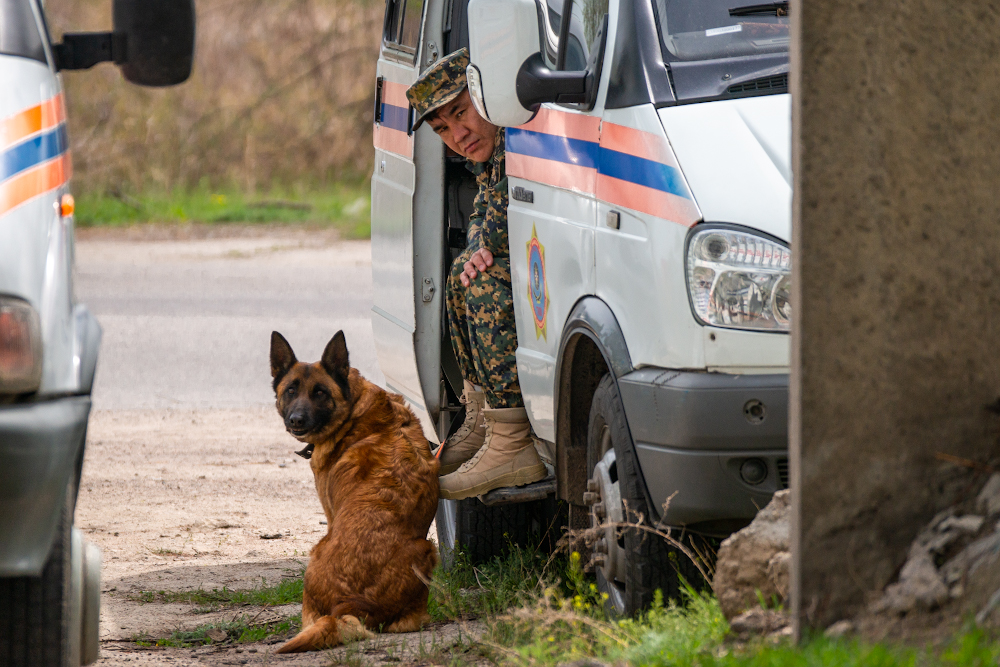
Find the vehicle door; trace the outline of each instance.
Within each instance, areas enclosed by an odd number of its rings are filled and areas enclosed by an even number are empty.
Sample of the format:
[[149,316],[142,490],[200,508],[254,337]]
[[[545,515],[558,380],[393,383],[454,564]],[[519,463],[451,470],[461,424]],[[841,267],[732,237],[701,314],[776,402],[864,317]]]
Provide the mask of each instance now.
[[[553,400],[556,363],[562,325],[578,298],[594,291],[594,229],[597,218],[596,189],[602,101],[600,91],[593,109],[545,103],[532,120],[522,126],[507,129],[506,160],[509,194],[508,221],[515,310],[518,338],[517,363],[521,389],[535,433],[544,440],[555,442],[554,404]],[[578,0],[572,4],[565,70],[584,70],[608,13],[608,0]],[[543,13],[543,50],[548,66],[555,70],[555,56],[563,6],[562,0],[542,0],[547,11]]]
[[434,439],[441,395],[440,364],[441,308],[444,287],[439,284],[443,251],[442,144],[426,126],[415,134],[411,132],[412,114],[405,92],[424,68],[438,57],[440,21],[427,21],[430,27],[422,31],[423,16],[440,16],[440,0],[387,0],[376,82],[373,139],[375,155],[372,183],[371,234],[372,244],[373,302],[371,321],[377,356],[389,390],[402,394],[420,416],[427,436]]

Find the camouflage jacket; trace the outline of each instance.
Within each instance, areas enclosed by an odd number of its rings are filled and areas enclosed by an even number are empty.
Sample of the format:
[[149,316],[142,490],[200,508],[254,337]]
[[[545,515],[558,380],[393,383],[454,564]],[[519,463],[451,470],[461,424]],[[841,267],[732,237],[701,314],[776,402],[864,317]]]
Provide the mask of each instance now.
[[509,257],[508,228],[507,224],[508,190],[505,162],[505,128],[498,128],[493,154],[489,161],[480,164],[469,160],[467,167],[476,177],[478,193],[474,201],[474,210],[470,217],[467,237],[468,247],[476,249],[483,248],[488,250],[496,257]]

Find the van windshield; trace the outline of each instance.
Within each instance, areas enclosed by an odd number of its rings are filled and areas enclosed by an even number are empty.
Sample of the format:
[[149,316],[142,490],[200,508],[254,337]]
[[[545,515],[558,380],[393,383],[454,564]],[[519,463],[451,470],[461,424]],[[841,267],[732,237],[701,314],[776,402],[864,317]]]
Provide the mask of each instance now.
[[789,20],[786,2],[772,2],[762,5],[760,0],[655,0],[658,18],[667,60],[697,61],[787,52],[789,47]]
[[29,0],[0,0],[0,54],[14,55],[46,62],[46,58],[40,31]]

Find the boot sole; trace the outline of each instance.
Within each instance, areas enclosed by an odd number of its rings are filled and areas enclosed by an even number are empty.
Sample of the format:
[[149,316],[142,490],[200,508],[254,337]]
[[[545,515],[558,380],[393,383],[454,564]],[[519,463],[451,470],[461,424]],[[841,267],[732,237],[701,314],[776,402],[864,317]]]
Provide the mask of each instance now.
[[482,495],[497,488],[521,486],[543,480],[547,475],[547,470],[542,462],[537,465],[501,475],[495,478],[467,488],[454,491],[449,491],[445,489],[440,489],[440,497],[445,499],[458,500]]

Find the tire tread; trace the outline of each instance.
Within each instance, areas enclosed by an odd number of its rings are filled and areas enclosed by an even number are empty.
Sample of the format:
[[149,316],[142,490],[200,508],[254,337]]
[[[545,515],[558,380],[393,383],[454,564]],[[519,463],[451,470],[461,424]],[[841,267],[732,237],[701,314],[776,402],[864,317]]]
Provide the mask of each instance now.
[[[664,598],[679,600],[682,596],[681,577],[697,590],[707,585],[694,563],[679,549],[653,534],[638,529],[626,529],[624,533],[626,554],[625,613],[631,615],[648,607],[653,603],[656,590],[661,590]],[[615,379],[611,374],[605,374],[593,396],[589,430],[592,435],[596,425],[603,421],[610,429],[615,448],[621,498],[628,504],[629,514],[625,521],[631,521],[641,514],[645,523],[651,523],[651,513],[643,486],[643,480]]]
[[538,520],[542,510],[540,501],[536,501],[499,506],[485,506],[477,497],[459,501],[458,508],[456,540],[466,554],[470,563],[474,565],[487,562],[506,553],[511,545],[526,547],[537,546],[539,541]]
[[69,524],[65,512],[41,577],[0,577],[0,665],[7,667],[62,667],[68,647],[66,629],[63,622],[66,606],[64,590],[68,590],[68,548]]

